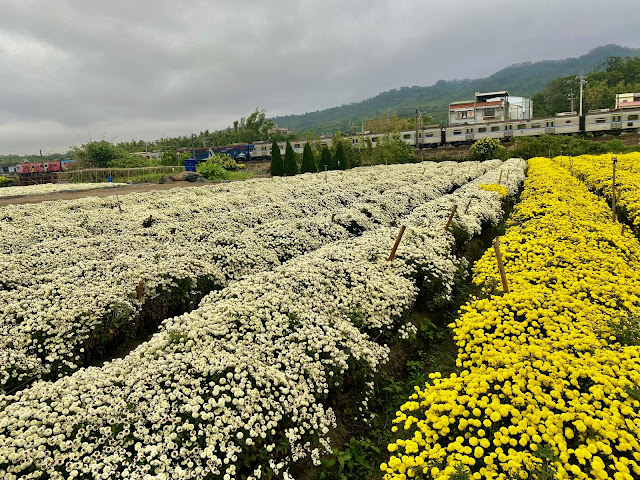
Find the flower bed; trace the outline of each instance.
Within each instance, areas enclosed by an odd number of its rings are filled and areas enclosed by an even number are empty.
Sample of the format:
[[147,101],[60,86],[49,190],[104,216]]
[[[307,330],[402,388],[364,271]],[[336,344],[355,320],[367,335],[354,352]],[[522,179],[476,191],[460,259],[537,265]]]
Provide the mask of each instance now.
[[493,294],[488,298],[475,298],[462,308],[460,318],[452,325],[459,350],[458,365],[462,371],[447,378],[432,374],[433,384],[416,388],[416,393],[401,407],[395,420],[398,439],[387,447],[392,454],[388,462],[381,466],[387,480],[404,478],[449,479],[460,469],[474,478],[533,478],[630,479],[640,476],[640,352],[637,334],[640,305],[640,246],[632,234],[621,234],[620,225],[611,223],[608,207],[562,168],[545,159],[531,159],[522,202],[509,221],[511,225],[500,241],[510,292],[502,295],[494,290],[500,283],[493,250],[487,252],[474,268],[474,281]]
[[614,155],[610,154],[596,156],[592,155],[584,155],[570,158],[565,156],[553,158],[556,162],[568,169],[578,178],[582,180],[593,191],[603,196],[611,203],[612,181],[612,157],[617,157],[616,177],[618,210],[627,217],[636,232],[640,231],[640,153],[636,153]]
[[[409,165],[355,170],[346,175],[332,175],[326,184],[323,175],[307,175],[290,179],[246,182],[232,185],[128,195],[124,214],[114,210],[107,199],[92,199],[0,208],[0,243],[7,252],[0,261],[0,389],[14,390],[40,377],[51,378],[72,371],[140,328],[142,314],[155,317],[197,302],[202,295],[252,273],[267,270],[291,258],[330,242],[383,225],[390,225],[417,205],[432,199],[499,164],[495,161],[482,163]],[[139,281],[144,283],[142,299],[137,299]],[[145,305],[161,308],[158,312],[144,312]],[[151,215],[151,226],[143,225]]]
[[[479,189],[478,184],[497,183],[500,169],[510,171],[506,189],[513,196],[524,178],[523,161],[511,160],[476,180],[413,210],[403,221],[408,227],[394,261],[386,260],[399,229],[383,226],[364,232],[361,236],[335,242],[293,259],[273,269],[239,281],[205,298],[197,310],[164,322],[160,331],[128,356],[97,368],[83,369],[53,383],[41,381],[15,395],[0,399],[0,467],[16,477],[144,478],[147,474],[162,478],[254,478],[273,473],[284,478],[291,462],[309,455],[316,463],[321,452],[328,448],[328,430],[335,422],[331,404],[335,390],[345,384],[362,386],[364,407],[372,375],[388,357],[387,338],[406,327],[404,319],[414,303],[420,280],[447,296],[460,261],[450,254],[456,240],[444,227],[453,204],[461,211],[455,222],[470,232],[484,222],[499,219],[502,199],[498,193]],[[473,208],[463,209],[473,197]]]

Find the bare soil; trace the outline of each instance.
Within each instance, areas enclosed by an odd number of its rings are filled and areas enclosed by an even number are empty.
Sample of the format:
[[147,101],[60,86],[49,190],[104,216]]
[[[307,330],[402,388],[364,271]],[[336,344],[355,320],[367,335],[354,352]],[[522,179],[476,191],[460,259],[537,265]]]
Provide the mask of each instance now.
[[[106,187],[104,188],[50,193],[38,195],[27,195],[12,197],[0,198],[0,206],[39,203],[47,201],[69,200],[87,197],[107,197],[115,195],[113,187]],[[175,188],[193,188],[212,184],[208,183],[195,183],[184,181],[179,182],[171,182],[163,184],[136,184],[117,187],[117,192],[120,197],[127,194],[163,190],[169,190]]]

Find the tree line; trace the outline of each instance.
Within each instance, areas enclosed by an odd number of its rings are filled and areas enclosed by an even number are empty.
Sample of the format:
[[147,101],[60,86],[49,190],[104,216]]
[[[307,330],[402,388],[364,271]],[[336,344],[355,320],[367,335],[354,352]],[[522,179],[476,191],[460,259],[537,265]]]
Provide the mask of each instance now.
[[361,136],[358,140],[361,148],[355,149],[351,141],[343,136],[339,131],[332,138],[331,147],[317,139],[312,139],[309,135],[302,154],[295,152],[290,141],[286,142],[284,157],[282,156],[278,143],[273,140],[270,172],[272,176],[292,176],[301,173],[312,173],[327,170],[343,170],[359,166],[383,164],[403,163],[414,160],[415,156],[413,147],[402,140],[399,135],[389,134],[384,136],[383,141],[374,148],[370,140]]
[[[616,94],[640,91],[640,57],[610,57],[592,72],[585,75],[584,96],[583,111],[615,107]],[[535,117],[551,116],[561,112],[571,111],[571,97],[574,97],[573,106],[575,111],[579,111],[579,78],[575,75],[559,77],[549,82],[543,91],[533,96],[534,113]]]

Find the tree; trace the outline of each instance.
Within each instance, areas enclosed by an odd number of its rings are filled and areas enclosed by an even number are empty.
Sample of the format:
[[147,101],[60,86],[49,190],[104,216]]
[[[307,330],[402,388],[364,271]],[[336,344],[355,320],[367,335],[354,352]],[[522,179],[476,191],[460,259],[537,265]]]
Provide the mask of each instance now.
[[284,162],[284,175],[289,176],[294,176],[298,174],[298,165],[297,165],[295,153],[289,141],[287,141],[286,144]]
[[321,152],[320,161],[318,165],[318,170],[322,172],[325,168],[332,169],[333,158],[329,149],[327,145],[324,145]]
[[492,159],[501,158],[506,156],[506,149],[501,145],[499,140],[494,138],[483,138],[478,140],[471,146],[470,150],[471,158],[477,161],[483,161]]
[[312,149],[310,143],[306,142],[304,147],[301,168],[301,173],[310,173],[317,172],[317,169]]
[[275,139],[272,144],[272,151],[271,166],[270,170],[272,176],[283,176],[285,172],[284,161],[280,152],[280,149]]
[[342,141],[337,145],[334,157],[334,164],[336,169],[343,170],[347,169],[348,165],[347,158],[344,147]]
[[373,151],[376,164],[385,164],[404,163],[408,161],[412,161],[415,157],[414,148],[402,140],[398,134],[386,135],[383,140]]
[[[121,147],[115,146],[111,143],[105,140],[99,141],[92,141],[85,144],[80,147],[72,146],[73,154],[73,158],[77,160],[83,160],[93,167],[101,168],[105,168],[118,159],[122,161],[115,163],[123,163],[122,159],[126,159],[124,163],[130,159],[131,155]],[[137,157],[135,157],[130,161],[133,162]]]

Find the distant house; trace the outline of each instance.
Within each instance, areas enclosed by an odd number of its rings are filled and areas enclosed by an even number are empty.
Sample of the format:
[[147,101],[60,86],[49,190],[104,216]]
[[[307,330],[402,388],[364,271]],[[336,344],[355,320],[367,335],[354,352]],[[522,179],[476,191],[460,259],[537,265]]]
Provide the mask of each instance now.
[[511,97],[507,91],[499,91],[483,93],[476,92],[475,99],[451,103],[449,106],[449,125],[464,124],[471,124],[519,119],[520,120],[532,118],[532,101],[524,97]]
[[625,108],[636,108],[640,106],[640,92],[636,92],[632,93],[625,93],[616,95],[616,109]]
[[275,127],[268,129],[267,134],[271,134],[279,132],[283,135],[289,135],[294,133],[293,131],[287,128],[283,128],[279,127],[276,125]]

